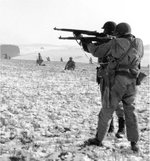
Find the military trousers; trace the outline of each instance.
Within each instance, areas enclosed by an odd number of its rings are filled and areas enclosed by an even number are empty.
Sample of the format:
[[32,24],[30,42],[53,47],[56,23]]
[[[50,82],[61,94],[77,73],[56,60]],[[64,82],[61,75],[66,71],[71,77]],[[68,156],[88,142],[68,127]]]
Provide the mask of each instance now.
[[[124,113],[123,104],[120,102],[117,107],[115,112],[116,112],[117,117],[119,118],[120,117],[124,118]],[[105,83],[103,79],[101,79],[100,85],[101,99],[102,101],[103,99],[103,98],[105,87]]]
[[124,114],[123,103],[122,105],[121,101],[116,109],[116,111],[115,111],[118,118],[120,117],[124,118]]
[[137,117],[135,107],[135,98],[137,90],[136,83],[134,80],[127,82],[129,83],[124,83],[124,82],[118,79],[115,79],[113,86],[111,87],[110,94],[111,99],[110,102],[110,107],[102,107],[102,108],[99,114],[98,119],[97,135],[96,136],[98,140],[102,142],[106,134],[109,127],[110,122],[112,118],[112,116],[114,112],[117,108],[119,104],[119,102],[122,102],[126,123],[127,139],[130,141],[137,142],[139,139],[139,132],[138,128]]

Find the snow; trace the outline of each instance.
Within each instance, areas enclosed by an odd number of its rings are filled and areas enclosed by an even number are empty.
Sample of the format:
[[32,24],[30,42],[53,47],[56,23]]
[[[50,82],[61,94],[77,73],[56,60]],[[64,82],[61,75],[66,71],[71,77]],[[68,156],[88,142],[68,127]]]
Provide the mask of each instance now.
[[[85,140],[94,136],[96,132],[97,122],[97,117],[101,107],[101,104],[99,88],[95,81],[96,65],[94,64],[76,63],[77,67],[75,71],[64,71],[65,62],[44,62],[47,66],[36,66],[35,61],[19,60],[1,60],[0,65],[0,87],[1,91],[0,96],[0,136],[0,161],[7,161],[15,159],[29,161],[35,160],[38,161],[60,160],[71,161],[118,161],[150,161],[150,128],[149,90],[150,86],[149,81],[149,76],[143,81],[142,85],[138,87],[138,92],[136,100],[139,123],[139,127],[141,136],[139,143],[141,151],[137,154],[133,153],[130,148],[130,143],[127,141],[126,136],[122,139],[116,139],[114,134],[106,137],[104,141],[104,147],[98,147],[94,146],[86,147],[81,146]],[[116,115],[114,115],[115,119],[115,131],[117,128]],[[144,72],[149,74],[147,68],[143,68]]]

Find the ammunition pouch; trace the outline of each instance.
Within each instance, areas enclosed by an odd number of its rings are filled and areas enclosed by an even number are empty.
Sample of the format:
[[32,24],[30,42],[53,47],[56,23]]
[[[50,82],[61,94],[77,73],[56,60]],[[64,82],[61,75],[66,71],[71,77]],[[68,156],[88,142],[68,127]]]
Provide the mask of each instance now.
[[[105,82],[106,85],[107,84],[106,86],[110,86],[109,85],[114,83],[115,74],[115,70],[108,70],[105,66],[104,68],[102,67],[97,67],[97,83],[100,84],[102,80],[104,81],[103,84]],[[106,82],[108,82],[109,79],[109,83],[107,83]]]
[[132,79],[136,79],[136,85],[141,85],[141,83],[143,80],[147,75],[145,73],[141,72],[137,75],[138,74],[134,74],[126,71],[116,71],[116,75],[120,75],[127,76],[127,77]]
[[138,76],[136,80],[136,85],[141,85],[141,83],[147,75],[145,73],[141,72],[138,74]]
[[101,67],[97,67],[97,76],[100,77],[104,77],[106,74],[106,70],[105,70]]

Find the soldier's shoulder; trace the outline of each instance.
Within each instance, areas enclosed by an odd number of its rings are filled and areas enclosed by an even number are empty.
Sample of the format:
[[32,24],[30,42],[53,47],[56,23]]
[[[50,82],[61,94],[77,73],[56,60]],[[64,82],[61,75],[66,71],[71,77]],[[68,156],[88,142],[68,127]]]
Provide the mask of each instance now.
[[143,40],[142,39],[137,37],[136,39],[135,37],[135,41],[140,42],[142,42],[143,44]]

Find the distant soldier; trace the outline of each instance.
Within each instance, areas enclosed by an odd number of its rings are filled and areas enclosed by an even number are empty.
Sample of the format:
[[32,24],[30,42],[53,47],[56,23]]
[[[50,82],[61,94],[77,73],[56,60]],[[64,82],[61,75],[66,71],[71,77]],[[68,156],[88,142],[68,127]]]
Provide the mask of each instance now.
[[36,61],[36,64],[40,66],[41,66],[43,61],[42,57],[40,53],[38,53],[38,57]]
[[60,61],[63,62],[63,58],[61,57]]
[[50,61],[50,57],[45,58],[48,60],[46,61]]
[[93,64],[92,58],[90,56],[89,63],[92,64]]
[[8,55],[6,54],[4,54],[4,59],[8,59]]
[[72,58],[73,57],[70,57],[68,62],[67,63],[65,67],[65,70],[74,70],[75,68],[75,63]]

